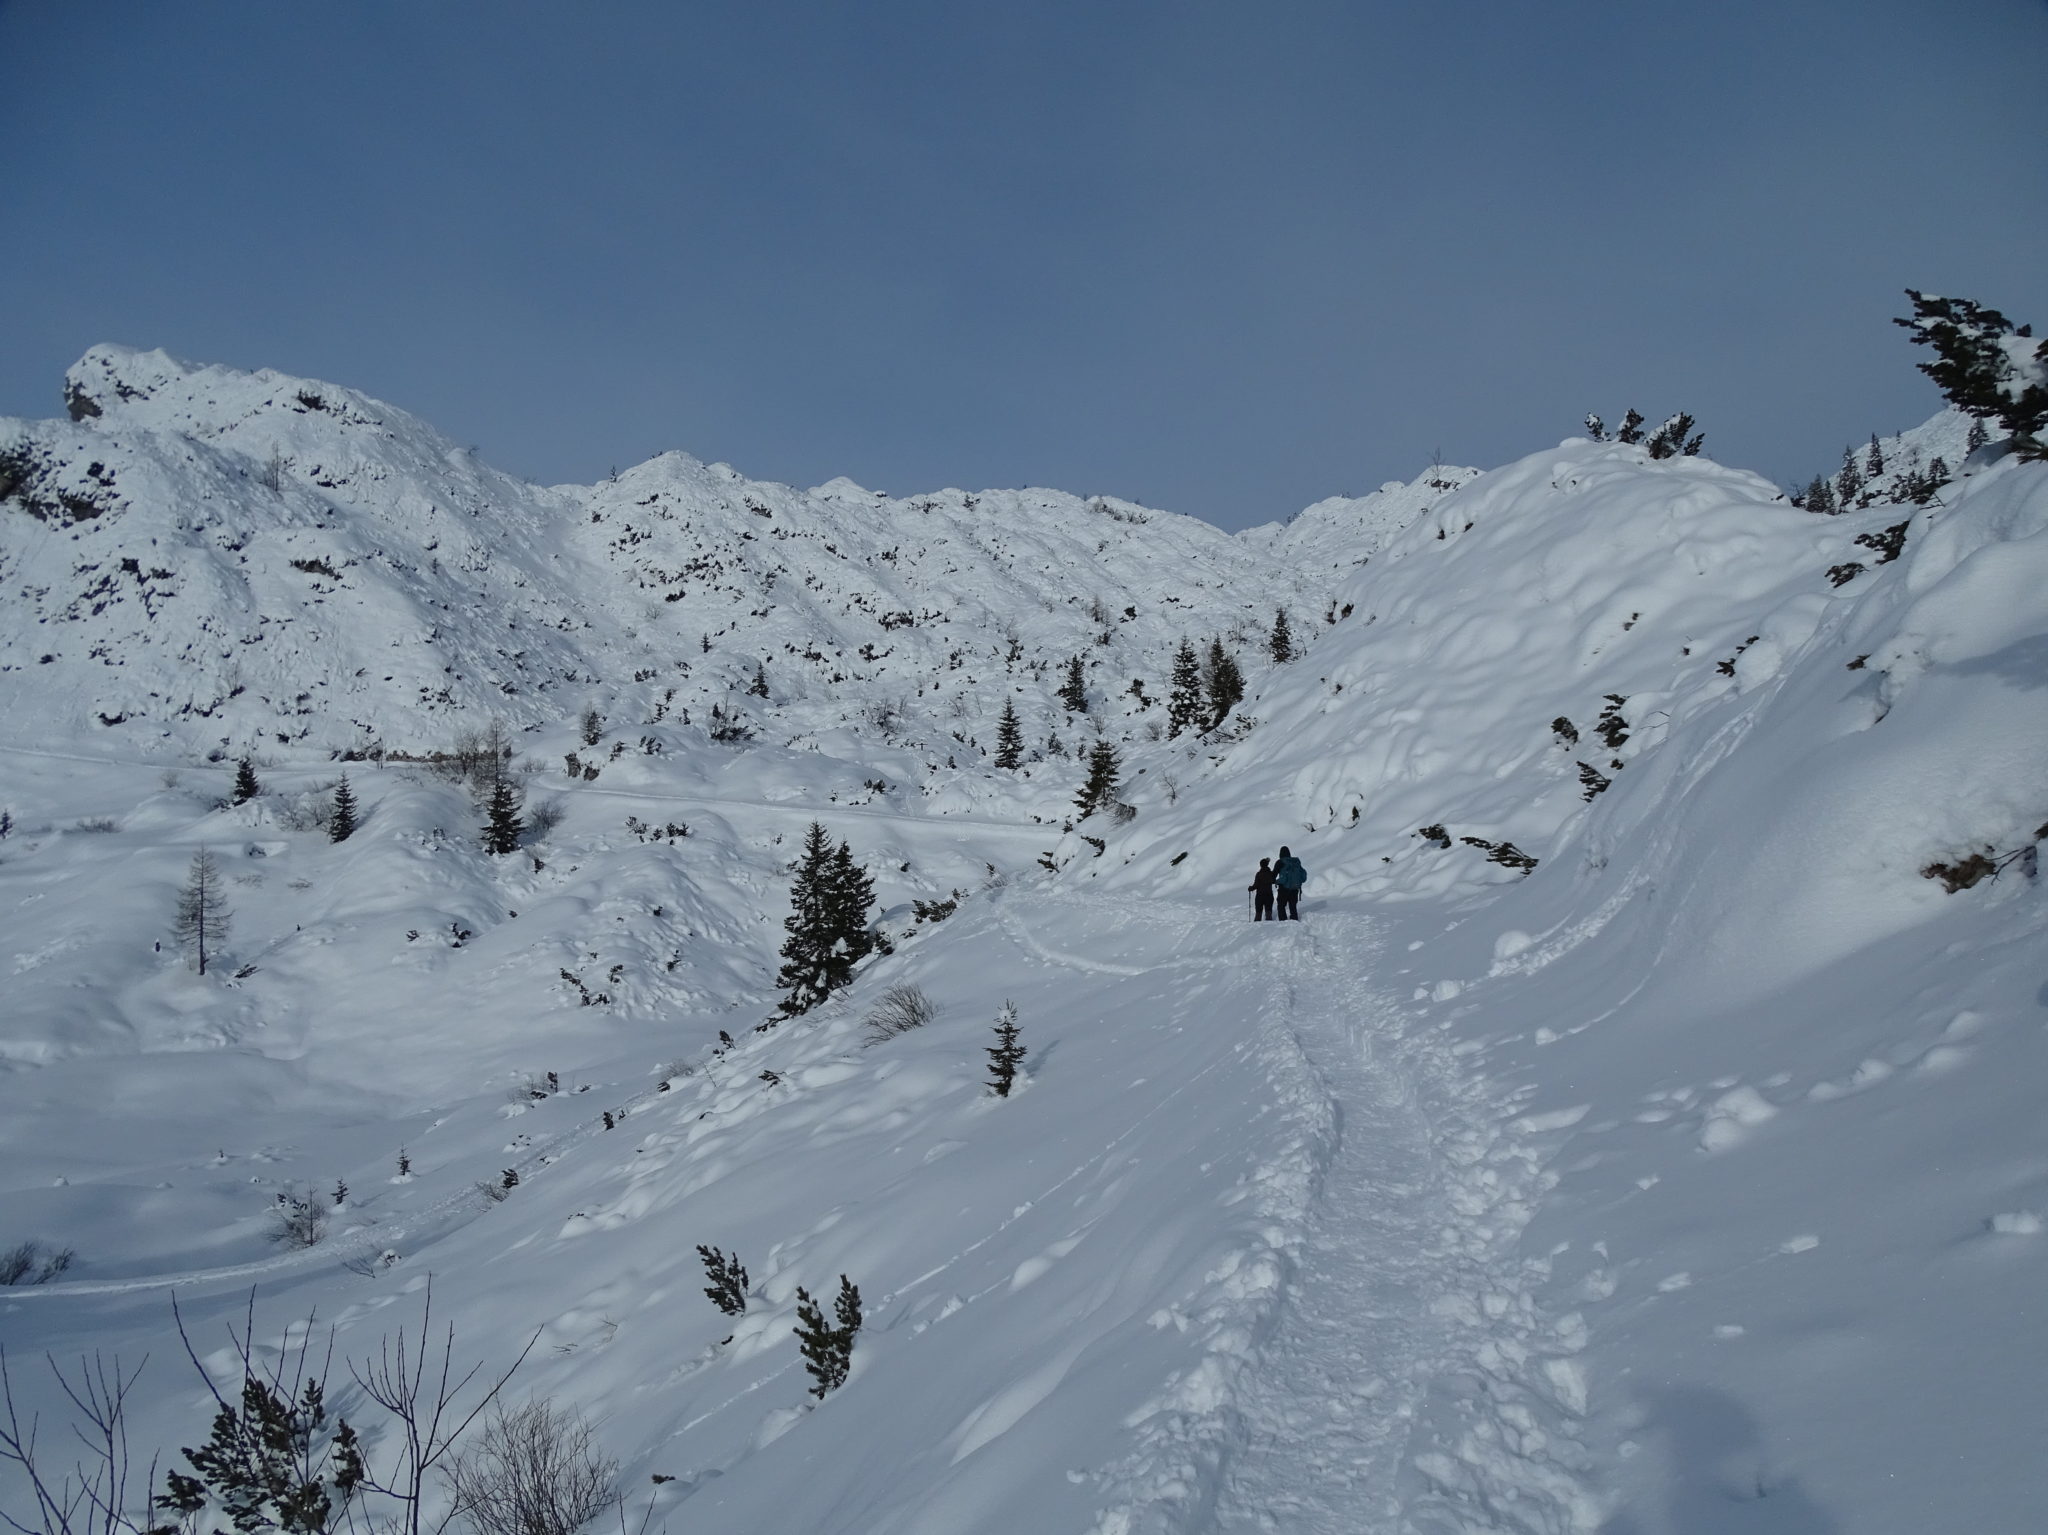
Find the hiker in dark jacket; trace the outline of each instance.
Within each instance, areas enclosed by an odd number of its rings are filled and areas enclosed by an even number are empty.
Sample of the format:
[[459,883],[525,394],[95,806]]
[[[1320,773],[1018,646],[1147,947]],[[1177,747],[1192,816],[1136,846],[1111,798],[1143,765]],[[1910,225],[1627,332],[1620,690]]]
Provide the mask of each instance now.
[[1306,868],[1299,859],[1293,857],[1287,847],[1280,848],[1278,862],[1273,872],[1278,898],[1278,920],[1300,920],[1298,906],[1300,892],[1308,877]]
[[1254,921],[1274,920],[1274,891],[1275,875],[1270,865],[1271,859],[1262,858],[1252,883],[1246,888],[1254,894]]

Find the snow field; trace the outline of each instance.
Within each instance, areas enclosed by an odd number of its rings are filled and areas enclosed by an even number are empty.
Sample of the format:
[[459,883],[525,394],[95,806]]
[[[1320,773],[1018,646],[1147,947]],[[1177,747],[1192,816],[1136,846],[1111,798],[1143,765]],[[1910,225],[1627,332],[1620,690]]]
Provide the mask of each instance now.
[[[670,454],[597,487],[522,487],[385,405],[324,386],[107,349],[80,366],[106,418],[24,428],[92,515],[0,519],[0,701],[37,728],[1,745],[0,1246],[30,1236],[78,1250],[54,1283],[0,1291],[8,1353],[157,1355],[135,1406],[137,1443],[187,1443],[206,1399],[176,1363],[172,1289],[211,1363],[254,1283],[265,1348],[317,1313],[356,1357],[433,1298],[469,1355],[500,1363],[539,1336],[518,1387],[586,1412],[623,1466],[630,1513],[689,1530],[1702,1534],[2027,1529],[2048,1490],[2037,1463],[2048,1172],[2038,1149],[2043,911],[2033,833],[2048,821],[2048,473],[1985,453],[1931,503],[1811,517],[1741,471],[1589,441],[1319,507],[1236,540],[1130,504],[1027,491],[888,499],[843,482],[800,493]],[[821,1013],[755,1034],[769,1008],[791,853],[816,817],[873,871],[899,948]],[[337,847],[297,815],[340,771],[329,750],[371,732],[423,747],[498,713],[564,820],[516,859],[479,853],[469,795],[418,766],[351,764],[364,827]],[[1153,741],[1129,678],[1160,679],[1177,640],[1224,632],[1253,660],[1241,739]],[[1002,696],[1015,694],[1031,735],[1120,740],[1135,818],[1062,829],[1078,772],[1070,756],[999,775],[982,761]],[[194,848],[221,856],[237,920],[226,967],[202,981],[155,944]],[[848,1386],[813,1405],[791,1335],[797,1285],[827,1296],[847,1273],[868,1311]],[[1285,842],[1312,871],[1302,925],[1249,925],[1241,886]],[[266,1235],[272,1198],[348,1182],[319,1246],[282,1251]],[[893,982],[925,986],[941,1020],[866,1048],[861,1013]],[[1019,1004],[1028,1078],[1007,1102],[981,1088],[996,1007]],[[752,1270],[749,1313],[727,1319],[703,1298],[697,1243],[734,1251]],[[267,794],[231,809],[210,746],[257,750]],[[1960,463],[1961,421],[1946,414],[1885,448]],[[1254,660],[1273,606],[1286,603],[1307,653],[1286,667]],[[1071,653],[1090,661],[1092,724],[1049,701]],[[1976,851],[2001,871],[1953,894],[1920,871]],[[704,729],[714,702],[756,733],[720,747]],[[958,896],[947,922],[912,926],[908,904]]]

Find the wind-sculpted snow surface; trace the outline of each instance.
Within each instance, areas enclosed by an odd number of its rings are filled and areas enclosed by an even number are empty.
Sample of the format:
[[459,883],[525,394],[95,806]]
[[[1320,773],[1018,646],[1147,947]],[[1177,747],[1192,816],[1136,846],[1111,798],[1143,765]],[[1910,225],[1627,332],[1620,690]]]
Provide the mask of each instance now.
[[[131,1441],[174,1457],[212,1407],[181,1364],[168,1294],[227,1390],[226,1327],[255,1295],[262,1355],[316,1311],[343,1359],[418,1321],[428,1279],[464,1355],[501,1366],[539,1334],[516,1389],[586,1413],[648,1530],[1133,1535],[1363,1530],[1390,1535],[1818,1535],[2028,1528],[2048,1491],[2038,1454],[2048,1183],[2038,1144],[2044,912],[2033,846],[2048,817],[2048,470],[1983,452],[1930,502],[1815,517],[1739,470],[1577,440],[1485,475],[1446,469],[1234,538],[1133,504],[1026,490],[886,499],[843,482],[800,493],[671,453],[593,487],[536,488],[494,473],[395,409],[335,387],[100,348],[73,371],[74,423],[9,424],[0,438],[0,692],[18,725],[0,756],[0,1248],[76,1255],[0,1293],[0,1332],[21,1409],[63,1415],[39,1353],[154,1356],[131,1402]],[[890,945],[824,1008],[767,1029],[796,853],[815,819],[872,875]],[[510,725],[511,774],[542,821],[512,854],[484,853],[475,790],[421,762],[332,759],[349,745],[431,749],[496,717]],[[1217,731],[1158,731],[1173,649],[1215,634],[1243,661],[1250,694]],[[795,1342],[796,1290],[829,1295],[845,1274],[866,1305],[846,1384],[814,1399]],[[199,850],[214,855],[233,925],[203,979],[178,952],[169,916]],[[1312,871],[1300,924],[1250,924],[1244,884],[1285,843]],[[1076,822],[1077,747],[1100,733],[1123,750],[1116,803]],[[933,1021],[872,1043],[863,1017],[893,985],[923,987]],[[1027,1055],[1008,1099],[984,1086],[995,1018],[1013,1002]],[[700,1243],[745,1263],[747,1308],[729,1316],[705,1298]],[[1889,462],[1961,461],[1956,418],[1884,443]],[[1014,772],[988,761],[1003,698],[1024,714],[1028,751]],[[312,1246],[279,1240],[278,1197],[329,1207]],[[337,844],[321,821],[345,766],[359,824]],[[1072,654],[1090,683],[1085,716],[1053,697]],[[1299,654],[1276,665],[1263,644],[1284,604]],[[244,752],[262,788],[230,802]]]

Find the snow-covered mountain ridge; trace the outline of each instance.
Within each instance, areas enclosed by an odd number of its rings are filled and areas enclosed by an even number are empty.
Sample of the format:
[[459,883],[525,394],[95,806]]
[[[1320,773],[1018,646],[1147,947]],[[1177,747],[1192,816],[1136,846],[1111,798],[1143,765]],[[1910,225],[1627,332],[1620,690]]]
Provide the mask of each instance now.
[[[1962,471],[1927,502],[1815,517],[1742,470],[1575,438],[1483,475],[1451,470],[1232,538],[1167,514],[1040,491],[883,499],[840,482],[803,493],[668,454],[595,488],[521,486],[388,408],[340,389],[99,350],[73,376],[99,417],[6,428],[36,459],[0,508],[11,739],[1,752],[0,1237],[77,1251],[51,1283],[0,1291],[0,1329],[25,1407],[65,1405],[25,1355],[154,1351],[131,1432],[174,1456],[212,1409],[177,1358],[169,1291],[228,1386],[221,1332],[257,1285],[262,1346],[316,1309],[352,1359],[417,1319],[427,1276],[469,1355],[498,1363],[541,1330],[518,1386],[589,1415],[636,1519],[688,1531],[1479,1531],[1622,1535],[2023,1529],[2048,1490],[2035,1463],[2048,1175],[2037,1141],[2044,905],[2031,849],[2048,812],[2048,468],[1959,450],[1966,423],[1948,413],[1883,448]],[[857,851],[896,941],[836,1003],[766,1031],[793,853],[814,817]],[[466,789],[400,759],[349,762],[363,825],[334,845],[313,820],[352,743],[428,748],[494,714],[514,724],[531,805],[556,800],[561,821],[508,857],[484,854]],[[1251,691],[1221,733],[1154,738],[1168,658],[1181,639],[1236,634]],[[846,1273],[868,1303],[849,1383],[813,1404],[790,1335],[799,1284],[824,1295]],[[220,853],[235,914],[227,964],[196,977],[169,941],[168,912],[198,847]],[[1300,927],[1246,923],[1244,884],[1282,842],[1312,869]],[[1098,731],[1123,745],[1125,805],[1072,826],[1073,746]],[[982,1087],[990,1021],[1008,999],[1030,1047],[1023,1091],[1000,1101]],[[272,1242],[273,1200],[347,1184],[316,1246]],[[753,1273],[743,1317],[704,1301],[695,1244],[734,1250]],[[922,986],[938,1016],[877,1044],[862,1018],[893,984]],[[1015,696],[1038,758],[1011,774],[985,760],[1001,698]],[[231,806],[222,743],[258,751],[263,793]],[[1093,661],[1088,716],[1052,698],[1070,654]],[[1283,666],[1260,658],[1281,604],[1306,648]],[[755,734],[712,742],[714,703]]]
[[[604,712],[667,726],[649,738],[673,747],[686,719],[700,741],[714,702],[785,741],[875,730],[843,704],[849,692],[879,695],[890,706],[889,745],[915,746],[919,779],[945,755],[980,766],[1003,695],[1018,694],[1037,740],[1059,732],[1053,666],[1079,653],[1119,735],[1159,720],[1172,649],[1219,633],[1255,648],[1282,605],[1307,632],[1324,616],[1326,593],[1389,530],[1442,493],[1421,480],[1236,539],[1192,518],[1052,491],[941,492],[897,501],[840,480],[806,493],[670,452],[593,487],[535,487],[491,469],[402,410],[326,383],[180,363],[160,353],[99,346],[67,375],[73,423],[0,424],[12,473],[0,562],[9,706],[70,724],[120,730],[119,740],[432,749],[460,714],[492,713],[519,727],[561,718],[563,697],[601,683]],[[739,696],[765,666],[767,698]]]

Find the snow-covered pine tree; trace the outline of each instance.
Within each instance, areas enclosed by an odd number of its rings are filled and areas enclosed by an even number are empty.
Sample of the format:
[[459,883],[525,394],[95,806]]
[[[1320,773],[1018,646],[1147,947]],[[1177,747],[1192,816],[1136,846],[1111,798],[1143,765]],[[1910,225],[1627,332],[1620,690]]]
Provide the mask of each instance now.
[[236,775],[231,793],[231,803],[239,805],[245,803],[260,794],[261,788],[250,757],[245,755],[238,763]]
[[1057,695],[1062,703],[1070,712],[1085,713],[1087,708],[1087,695],[1082,659],[1077,655],[1071,658],[1066,669],[1065,679]]
[[1645,419],[1639,411],[1631,407],[1626,413],[1620,426],[1617,430],[1615,440],[1624,444],[1639,444],[1643,439],[1643,428]]
[[830,989],[837,990],[851,982],[853,970],[875,950],[876,938],[869,913],[874,901],[874,881],[854,859],[849,844],[843,840],[833,853],[827,869],[825,905],[833,941],[830,956]]
[[1693,431],[1694,419],[1689,413],[1679,412],[1668,418],[1648,440],[1646,446],[1651,459],[1665,459],[1676,456],[1696,456],[1703,445],[1704,435]]
[[1974,452],[1986,445],[1988,441],[1988,430],[1985,426],[1983,419],[1973,419],[1966,438],[1966,453]]
[[1805,509],[1816,514],[1833,515],[1837,510],[1832,483],[1824,477],[1816,475],[1808,488],[1804,501]]
[[1014,769],[1022,765],[1023,741],[1020,722],[1011,699],[1006,696],[997,731],[997,748],[994,758],[995,766],[1005,769]]
[[833,847],[824,826],[814,821],[808,830],[792,883],[791,912],[783,924],[788,935],[779,952],[784,962],[775,983],[785,993],[779,1006],[783,1016],[794,1016],[807,1012],[831,994],[832,986],[832,950],[838,935],[833,930],[831,914]]
[[784,962],[777,976],[777,985],[785,994],[779,1008],[786,1017],[805,1013],[829,995],[827,959],[831,943],[825,907],[833,848],[823,824],[811,823],[792,881],[790,914],[783,922],[788,935],[779,952]]
[[990,1060],[991,1077],[988,1086],[995,1096],[1007,1098],[1012,1090],[1018,1070],[1027,1052],[1021,1044],[1017,1008],[1013,1002],[1005,1000],[993,1025],[998,1042],[987,1050]]
[[1273,661],[1282,664],[1292,661],[1296,653],[1285,609],[1277,609],[1269,640],[1269,652]]
[[1204,691],[1208,712],[1204,729],[1215,730],[1245,695],[1242,674],[1234,658],[1224,647],[1220,638],[1212,641],[1204,671]]
[[335,843],[347,840],[358,827],[357,802],[345,773],[335,787],[328,824],[329,839]]
[[1120,760],[1114,745],[1105,738],[1098,738],[1086,754],[1087,777],[1075,801],[1078,814],[1083,819],[1114,801],[1120,782]]
[[226,902],[225,883],[216,860],[203,846],[192,858],[186,884],[179,893],[174,920],[174,932],[179,942],[195,960],[198,973],[203,976],[210,962],[228,936],[232,914]]
[[1599,415],[1590,413],[1585,417],[1584,424],[1588,435],[1594,442],[1603,442],[1607,440],[1607,435],[1604,421]]
[[765,662],[757,662],[756,674],[746,690],[749,695],[765,698],[771,696],[765,670]]
[[1845,511],[1852,509],[1856,497],[1863,487],[1864,479],[1852,448],[1844,447],[1842,467],[1835,478],[1837,504]]
[[486,810],[486,822],[481,834],[484,851],[493,855],[504,855],[516,851],[524,828],[520,796],[508,778],[501,775],[491,789]]
[[1181,732],[1199,728],[1202,715],[1203,684],[1200,659],[1194,645],[1184,640],[1177,650],[1171,673],[1167,711],[1167,731],[1169,738],[1177,737]]
[[2034,341],[2031,326],[2016,326],[2000,313],[1967,300],[1942,298],[1907,289],[1914,308],[1913,318],[1894,321],[1910,330],[1914,342],[1932,347],[1936,359],[1919,365],[1952,404],[1976,417],[1996,419],[2026,457],[2048,455],[2048,444],[2041,440],[2048,431],[2048,340]]
[[1878,436],[1873,432],[1870,437],[1864,464],[1865,476],[1872,479],[1885,473],[1886,463]]
[[582,712],[579,722],[579,729],[582,742],[587,746],[596,746],[601,742],[603,731],[603,718],[595,706],[588,706]]

